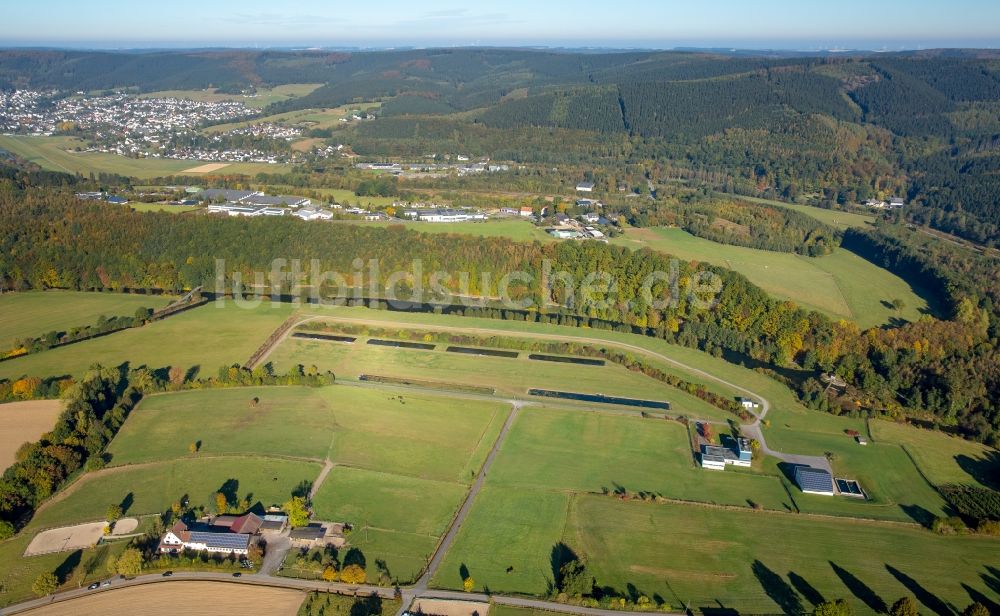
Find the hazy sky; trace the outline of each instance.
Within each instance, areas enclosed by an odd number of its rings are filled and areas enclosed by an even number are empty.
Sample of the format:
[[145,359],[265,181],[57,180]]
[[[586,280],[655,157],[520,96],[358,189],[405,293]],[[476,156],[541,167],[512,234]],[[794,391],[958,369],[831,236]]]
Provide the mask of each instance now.
[[701,46],[806,49],[843,47],[889,49],[950,46],[1000,47],[1000,0],[628,0],[615,2],[590,0],[424,0],[328,1],[312,0],[58,0],[3,1],[0,25],[0,46],[46,45],[115,48],[170,46],[353,46],[518,45],[647,47]]

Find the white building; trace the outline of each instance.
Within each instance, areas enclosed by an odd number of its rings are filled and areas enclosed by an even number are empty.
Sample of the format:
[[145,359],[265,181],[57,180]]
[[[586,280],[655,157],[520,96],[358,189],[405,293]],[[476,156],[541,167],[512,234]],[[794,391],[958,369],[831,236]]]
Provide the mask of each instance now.
[[576,185],[576,190],[579,192],[586,192],[588,193],[593,192],[595,185],[593,182],[581,182]]
[[252,535],[244,533],[191,531],[184,522],[178,521],[162,538],[158,548],[159,553],[176,554],[186,549],[227,555],[232,553],[242,557],[248,554]]

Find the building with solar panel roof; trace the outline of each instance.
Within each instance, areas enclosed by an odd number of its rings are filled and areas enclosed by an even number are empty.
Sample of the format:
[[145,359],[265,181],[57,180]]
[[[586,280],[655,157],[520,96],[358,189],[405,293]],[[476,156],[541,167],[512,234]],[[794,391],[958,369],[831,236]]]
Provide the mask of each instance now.
[[186,549],[197,551],[244,556],[248,554],[252,536],[246,533],[222,532],[206,530],[190,530],[187,524],[182,521],[178,521],[166,533],[159,544],[158,552],[168,554],[176,554]]
[[827,470],[806,466],[795,466],[795,480],[797,484],[804,493],[816,494],[834,496],[835,490],[832,476]]

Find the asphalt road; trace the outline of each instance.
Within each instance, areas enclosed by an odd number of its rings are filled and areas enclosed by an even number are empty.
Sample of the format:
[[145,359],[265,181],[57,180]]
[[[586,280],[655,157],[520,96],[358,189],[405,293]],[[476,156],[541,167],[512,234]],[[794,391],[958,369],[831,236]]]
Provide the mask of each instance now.
[[[428,589],[428,584],[435,574],[458,533],[481,489],[490,468],[521,407],[530,403],[509,399],[512,407],[504,425],[450,528],[442,539],[427,568],[415,585],[401,589],[403,600],[402,614],[416,597],[488,601],[499,604],[592,616],[620,616],[621,611],[588,608],[535,599]],[[234,578],[229,574],[202,572],[180,572],[166,578],[159,574],[141,576],[132,580],[115,580],[111,587],[90,591],[86,589],[71,590],[0,609],[0,615],[20,613],[40,606],[63,601],[98,592],[108,592],[118,588],[177,580],[207,580],[308,590],[332,591],[345,594],[377,594],[385,598],[393,598],[395,589],[366,585],[352,585],[271,576],[276,570],[275,561],[266,558],[261,573]],[[809,456],[779,452],[768,447],[761,428],[761,421],[771,408],[768,400],[756,392],[656,352],[639,346],[596,338],[532,333],[531,337],[551,340],[583,342],[614,346],[651,357],[731,388],[759,401],[761,409],[753,422],[742,427],[744,436],[758,440],[762,452],[793,464],[805,464],[831,470],[829,462],[824,456]],[[517,336],[520,332],[494,329],[399,323],[367,319],[343,318],[327,314],[303,318],[283,333],[260,355],[257,364],[265,361],[272,351],[301,323],[319,319],[349,323],[415,329],[429,328],[436,330],[507,336]]]

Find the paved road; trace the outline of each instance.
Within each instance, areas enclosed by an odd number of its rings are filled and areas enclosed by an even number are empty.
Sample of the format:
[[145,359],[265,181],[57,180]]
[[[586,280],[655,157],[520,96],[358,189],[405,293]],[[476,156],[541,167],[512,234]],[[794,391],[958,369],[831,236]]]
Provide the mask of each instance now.
[[[474,483],[447,533],[442,539],[427,568],[414,586],[401,589],[403,601],[400,612],[404,611],[416,597],[489,601],[500,604],[592,616],[621,616],[621,611],[588,608],[535,599],[450,591],[429,590],[427,585],[438,569],[480,491],[489,469],[519,410],[530,402],[510,400],[512,408]],[[258,574],[244,576],[238,579],[219,573],[178,573],[168,579],[155,575],[142,576],[133,580],[118,582],[110,588],[95,591],[73,590],[19,604],[0,610],[0,615],[13,614],[53,602],[63,601],[94,592],[103,592],[115,588],[183,579],[201,579],[309,590],[326,590],[348,594],[376,594],[390,599],[396,592],[392,589],[367,585],[351,585],[285,578],[271,577],[272,569]],[[809,456],[779,452],[768,447],[761,428],[761,421],[770,409],[770,402],[760,394],[664,355],[636,345],[590,337],[531,333],[531,337],[551,340],[584,342],[621,348],[654,358],[733,389],[759,401],[761,409],[753,422],[742,427],[744,435],[758,440],[764,453],[793,464],[806,464],[831,470],[829,462],[824,456]],[[396,322],[318,315],[306,317],[296,323],[273,342],[256,363],[264,362],[272,351],[300,324],[318,319],[368,325],[415,329],[429,328],[434,330],[478,333],[487,335],[524,336],[523,332],[495,329],[400,323]]]

